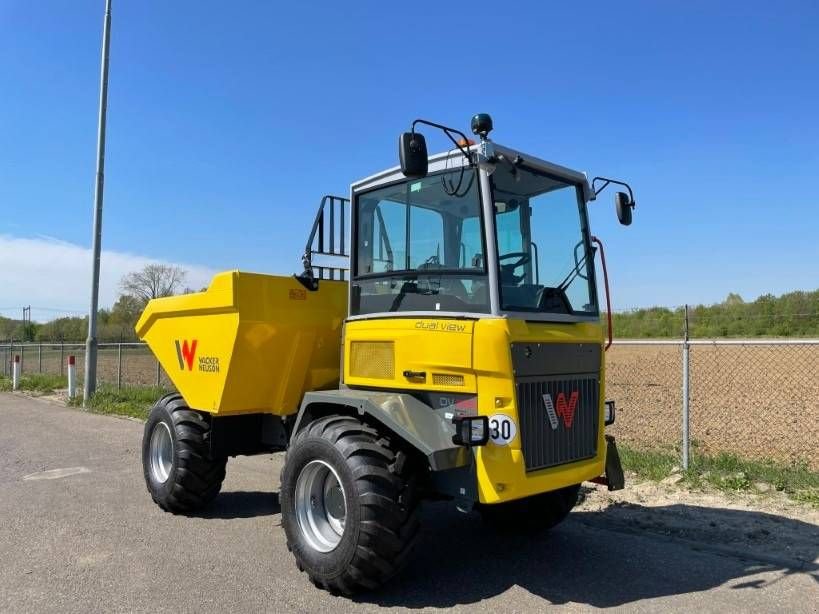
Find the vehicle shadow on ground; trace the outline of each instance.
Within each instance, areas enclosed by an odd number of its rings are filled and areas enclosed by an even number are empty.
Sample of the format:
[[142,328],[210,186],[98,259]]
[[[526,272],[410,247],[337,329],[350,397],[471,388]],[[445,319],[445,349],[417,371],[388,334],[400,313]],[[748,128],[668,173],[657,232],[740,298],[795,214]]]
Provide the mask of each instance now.
[[277,493],[257,491],[228,491],[220,493],[206,508],[189,515],[195,517],[209,519],[227,519],[250,518],[278,514],[280,510]]
[[[424,511],[424,531],[407,568],[381,591],[357,596],[354,601],[390,606],[443,608],[480,602],[517,586],[554,604],[577,603],[597,607],[619,606],[647,599],[703,591],[737,580],[730,588],[741,590],[761,589],[794,573],[809,573],[819,585],[819,566],[813,562],[819,555],[819,530],[815,525],[761,512],[680,505],[650,508],[632,504],[625,508],[612,506],[603,511],[574,511],[567,521],[549,533],[536,537],[497,534],[486,529],[476,514],[462,515],[446,504],[430,504]],[[769,541],[747,558],[710,546],[714,532],[755,525],[760,536]],[[777,545],[777,535],[782,533],[802,542],[797,560],[793,552]],[[667,527],[680,525],[681,516],[693,522],[682,536]],[[779,572],[775,579],[750,577],[765,572]]]

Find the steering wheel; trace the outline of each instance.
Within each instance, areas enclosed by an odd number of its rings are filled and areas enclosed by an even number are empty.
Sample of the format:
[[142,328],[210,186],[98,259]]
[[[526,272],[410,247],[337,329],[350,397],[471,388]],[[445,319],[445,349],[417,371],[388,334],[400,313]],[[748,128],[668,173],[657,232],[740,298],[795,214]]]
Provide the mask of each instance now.
[[[527,264],[531,261],[531,255],[527,252],[510,252],[499,257],[498,260],[501,271],[501,283],[505,285],[516,285],[524,279],[525,274],[516,275],[514,270]],[[507,264],[502,263],[507,260],[515,260]]]

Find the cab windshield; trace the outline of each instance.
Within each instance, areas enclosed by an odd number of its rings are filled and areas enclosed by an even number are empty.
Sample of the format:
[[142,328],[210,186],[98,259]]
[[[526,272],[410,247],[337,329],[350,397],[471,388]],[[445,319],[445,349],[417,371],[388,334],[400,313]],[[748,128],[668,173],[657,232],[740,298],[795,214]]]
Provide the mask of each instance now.
[[405,311],[489,312],[489,298],[485,258],[483,225],[477,173],[476,169],[460,168],[420,179],[404,181],[359,194],[355,208],[355,241],[357,245],[351,291],[351,315]]
[[593,253],[589,244],[584,202],[581,187],[526,167],[501,163],[492,175],[499,268],[501,309],[505,311],[548,313],[584,316],[597,314],[596,293],[594,283]]

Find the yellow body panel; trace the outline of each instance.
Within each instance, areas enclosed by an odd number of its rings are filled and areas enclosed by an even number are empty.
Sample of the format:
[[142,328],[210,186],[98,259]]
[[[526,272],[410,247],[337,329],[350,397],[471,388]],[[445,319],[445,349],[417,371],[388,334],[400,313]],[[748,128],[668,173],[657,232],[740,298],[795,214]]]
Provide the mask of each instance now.
[[[519,426],[510,346],[515,342],[566,343],[603,343],[603,329],[598,323],[540,323],[500,318],[487,318],[476,320],[413,318],[391,318],[347,322],[345,330],[345,356],[349,356],[353,344],[362,342],[377,343],[392,342],[394,346],[394,372],[391,378],[358,376],[350,371],[349,361],[345,361],[345,383],[355,387],[441,391],[478,394],[478,415],[506,414]],[[599,428],[597,454],[594,458],[527,473],[518,435],[506,446],[490,444],[475,449],[479,500],[483,503],[499,503],[579,483],[603,474],[606,448],[603,428]],[[437,373],[464,375],[464,386],[443,386],[434,384],[432,376]],[[600,381],[599,425],[603,424],[604,398],[604,372],[601,364]],[[405,370],[427,372],[427,377],[422,381],[403,376]]]
[[[375,344],[381,342],[393,343],[394,363],[392,377],[383,377],[381,373],[376,377],[357,366],[352,360],[345,360],[344,380],[347,385],[364,388],[386,388],[398,390],[430,390],[462,393],[476,391],[476,378],[472,368],[472,350],[474,320],[396,318],[349,321],[345,328],[345,357],[351,356],[354,351],[354,344]],[[434,384],[433,379],[436,374],[440,376],[458,375],[463,377],[463,385]],[[424,371],[428,376],[423,380],[404,377],[404,371]]]
[[136,326],[137,335],[147,343],[189,406],[217,414],[234,414],[260,412],[284,415],[296,413],[305,391],[338,387],[339,377],[341,329],[347,310],[347,283],[322,280],[317,291],[308,291],[295,278],[232,271],[217,274],[205,292],[152,300],[147,306]]

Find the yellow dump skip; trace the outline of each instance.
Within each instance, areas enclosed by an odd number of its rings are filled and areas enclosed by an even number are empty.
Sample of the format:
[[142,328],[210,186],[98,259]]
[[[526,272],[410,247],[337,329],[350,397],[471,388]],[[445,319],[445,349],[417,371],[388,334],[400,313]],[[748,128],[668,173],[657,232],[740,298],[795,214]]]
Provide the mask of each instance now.
[[347,308],[347,282],[321,280],[318,291],[308,291],[295,278],[232,271],[217,274],[205,292],[151,300],[136,325],[137,335],[146,342],[190,407],[219,414],[263,412],[285,415],[296,412],[305,391],[335,388],[339,382],[341,331]]

